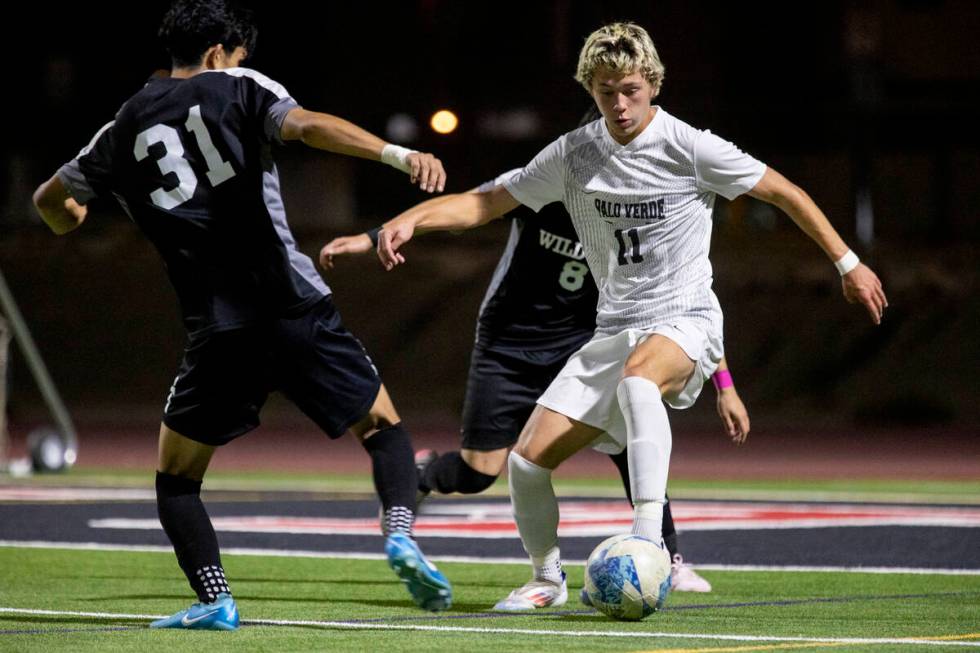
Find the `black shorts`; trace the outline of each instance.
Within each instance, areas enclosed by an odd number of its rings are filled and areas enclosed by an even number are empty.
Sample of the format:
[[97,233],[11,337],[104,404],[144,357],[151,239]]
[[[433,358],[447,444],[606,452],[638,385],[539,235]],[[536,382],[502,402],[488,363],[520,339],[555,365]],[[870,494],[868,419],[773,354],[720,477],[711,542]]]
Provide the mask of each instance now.
[[280,391],[309,417],[331,438],[337,438],[368,413],[380,389],[380,377],[360,342],[344,327],[330,297],[326,297],[301,316],[232,330],[215,332],[190,339],[164,409],[163,424],[181,435],[208,445],[221,445],[259,426],[259,412],[271,391]]
[[478,346],[472,352],[463,411],[461,435],[463,448],[481,451],[490,451],[510,447],[517,441],[519,434],[534,408],[537,400],[562,368],[569,356],[577,350],[578,346],[567,348],[556,356],[554,351],[548,352],[547,363],[535,362]]

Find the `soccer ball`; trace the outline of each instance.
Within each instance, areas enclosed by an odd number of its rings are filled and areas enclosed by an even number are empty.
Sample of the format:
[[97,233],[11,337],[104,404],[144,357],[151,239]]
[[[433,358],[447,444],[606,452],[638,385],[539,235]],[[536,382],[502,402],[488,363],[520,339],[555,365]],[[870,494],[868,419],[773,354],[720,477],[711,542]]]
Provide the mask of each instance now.
[[585,589],[594,607],[606,615],[619,620],[640,620],[662,608],[670,588],[671,563],[669,554],[663,545],[638,535],[625,534],[611,537],[600,543],[589,556],[585,572]]

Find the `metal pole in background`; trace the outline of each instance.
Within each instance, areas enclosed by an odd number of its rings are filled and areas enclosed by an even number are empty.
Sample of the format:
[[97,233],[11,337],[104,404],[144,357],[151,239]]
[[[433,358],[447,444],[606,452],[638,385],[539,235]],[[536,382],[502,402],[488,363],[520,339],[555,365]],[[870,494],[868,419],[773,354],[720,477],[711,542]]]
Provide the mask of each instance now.
[[77,434],[68,412],[51,378],[1,271],[0,272],[0,309],[6,317],[12,329],[14,338],[17,342],[44,399],[53,417],[64,443],[63,463],[66,468],[72,466],[77,458],[78,445]]

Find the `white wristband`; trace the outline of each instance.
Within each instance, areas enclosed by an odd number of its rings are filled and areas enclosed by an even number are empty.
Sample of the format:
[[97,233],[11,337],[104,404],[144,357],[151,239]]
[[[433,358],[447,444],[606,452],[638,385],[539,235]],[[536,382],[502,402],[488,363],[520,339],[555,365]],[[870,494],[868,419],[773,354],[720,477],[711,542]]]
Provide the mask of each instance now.
[[408,174],[412,170],[408,160],[409,155],[416,153],[416,151],[400,146],[392,144],[386,144],[381,153],[381,161]]
[[860,261],[857,255],[852,250],[848,250],[840,259],[834,262],[834,264],[840,275],[843,276],[847,274],[857,267]]

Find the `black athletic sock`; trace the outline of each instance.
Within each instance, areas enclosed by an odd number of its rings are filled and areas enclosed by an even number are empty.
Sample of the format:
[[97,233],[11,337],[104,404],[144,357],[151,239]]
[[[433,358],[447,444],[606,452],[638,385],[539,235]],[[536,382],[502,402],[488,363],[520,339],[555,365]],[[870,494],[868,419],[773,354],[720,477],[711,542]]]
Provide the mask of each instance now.
[[627,501],[632,505],[632,501],[628,463],[627,451],[624,447],[623,451],[617,454],[609,454],[609,458],[613,461],[621,477]]
[[385,535],[401,532],[411,536],[415,517],[415,505],[418,483],[413,450],[409,434],[398,424],[378,431],[366,439],[363,444],[371,458],[374,483],[384,511],[382,530]]
[[498,476],[484,474],[476,470],[466,463],[459,451],[452,451],[443,454],[425,468],[423,476],[420,480],[420,488],[424,491],[433,489],[443,494],[448,494],[456,492],[463,494],[477,494],[489,488],[495,481]]
[[156,479],[157,509],[160,521],[175,550],[178,562],[201,603],[213,602],[219,593],[231,594],[223,571],[217,539],[209,517],[200,498],[201,482],[183,477],[157,472]]
[[662,533],[664,541],[672,560],[674,556],[678,553],[678,546],[676,529],[672,517],[669,498],[664,507]]

